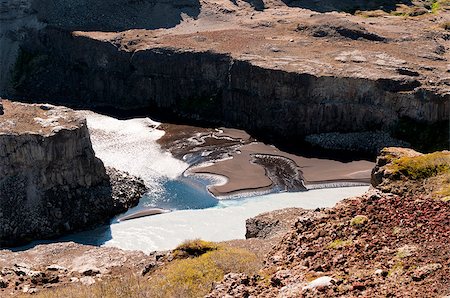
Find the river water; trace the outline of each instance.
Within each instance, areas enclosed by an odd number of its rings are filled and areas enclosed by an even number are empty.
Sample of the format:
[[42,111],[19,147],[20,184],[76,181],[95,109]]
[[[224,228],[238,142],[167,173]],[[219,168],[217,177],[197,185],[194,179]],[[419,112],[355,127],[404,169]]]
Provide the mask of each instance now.
[[289,207],[298,207],[312,209],[332,206],[344,198],[363,194],[369,186],[318,189],[296,193],[274,193],[263,195],[257,194],[226,200],[218,200],[205,189],[210,182],[204,177],[185,177],[183,174],[190,165],[175,158],[169,153],[162,150],[156,141],[165,133],[155,128],[159,124],[147,118],[124,120],[120,120],[90,112],[85,112],[96,156],[103,160],[106,166],[111,166],[142,178],[149,188],[149,193],[142,198],[139,205],[125,214],[129,214],[147,207],[158,207],[173,210],[172,212],[120,222],[116,218],[108,225],[92,230],[63,237],[60,241],[75,241],[80,243],[118,247],[127,250],[141,250],[145,252],[172,249],[185,240],[199,238],[211,241],[221,241],[245,238],[245,220],[264,212]]

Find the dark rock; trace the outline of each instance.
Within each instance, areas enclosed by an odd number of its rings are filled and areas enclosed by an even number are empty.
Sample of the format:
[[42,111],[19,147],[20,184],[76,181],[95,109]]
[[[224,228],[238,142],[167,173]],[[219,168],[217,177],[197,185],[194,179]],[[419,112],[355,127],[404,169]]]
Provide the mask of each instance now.
[[7,281],[1,277],[0,278],[0,289],[3,288],[7,288],[9,284],[8,281]]
[[364,283],[360,282],[354,282],[352,285],[353,289],[356,290],[364,290],[366,286],[365,287]]
[[362,26],[356,23],[346,20],[342,19],[338,19],[330,20],[321,16],[317,16],[314,18],[315,22],[310,25],[299,25],[297,28],[298,31],[304,31],[309,32],[312,36],[317,37],[325,37],[344,38],[348,38],[353,40],[362,39],[373,41],[386,41],[386,38],[373,33],[369,32]]
[[[95,225],[106,222],[113,216],[120,213],[137,204],[146,189],[142,181],[125,173],[112,169],[106,169],[101,161],[94,155],[85,118],[66,108],[46,105],[43,111],[43,105],[30,105],[8,102],[5,116],[11,121],[28,121],[36,117],[35,113],[39,113],[40,117],[48,117],[34,127],[26,128],[26,132],[14,131],[21,126],[10,128],[4,127],[0,139],[0,195],[0,202],[2,209],[0,215],[0,247],[19,245],[37,239],[56,237],[62,234],[83,229],[91,228]],[[21,113],[25,115],[19,120],[13,117]],[[57,123],[53,128],[47,123]],[[46,116],[40,115],[44,111]],[[35,132],[28,132],[34,128]]]
[[157,267],[157,263],[156,262],[152,262],[148,264],[147,264],[141,272],[141,275],[144,276],[148,273],[150,272]]

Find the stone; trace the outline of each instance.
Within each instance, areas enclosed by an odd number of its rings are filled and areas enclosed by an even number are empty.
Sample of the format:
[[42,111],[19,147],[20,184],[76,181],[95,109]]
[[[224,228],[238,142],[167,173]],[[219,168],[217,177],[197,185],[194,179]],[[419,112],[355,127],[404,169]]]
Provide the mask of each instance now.
[[95,279],[93,277],[89,276],[86,276],[81,278],[80,277],[80,281],[83,285],[88,286],[89,286],[96,283]]
[[30,271],[30,266],[26,264],[21,263],[19,264],[14,264],[13,269],[12,269],[15,274],[19,276],[25,276],[29,274],[31,270]]
[[100,274],[100,269],[97,268],[92,266],[85,266],[78,270],[78,271],[81,275],[86,276],[94,276],[98,274]]
[[412,279],[415,281],[420,281],[424,279],[431,274],[436,271],[442,268],[442,265],[438,263],[434,263],[432,264],[428,264],[424,266],[418,268],[414,271],[412,275]]
[[[30,105],[3,100],[5,115],[0,116],[0,176],[0,204],[2,208],[0,219],[0,246],[13,246],[25,243],[30,240],[54,237],[76,230],[91,228],[95,224],[101,223],[137,204],[146,189],[142,181],[127,174],[125,179],[123,173],[113,169],[105,168],[102,161],[95,157],[84,115],[67,108],[48,105]],[[122,177],[122,182],[117,182],[117,177]]]
[[3,288],[7,288],[9,284],[9,282],[2,277],[0,277],[0,289]]
[[63,271],[63,272],[67,271],[67,268],[66,268],[62,266],[56,265],[58,264],[52,264],[54,265],[47,266],[46,270],[51,271]]
[[311,289],[315,289],[321,287],[328,287],[332,285],[334,280],[332,277],[326,276],[322,276],[310,282],[305,286],[301,289],[304,290]]

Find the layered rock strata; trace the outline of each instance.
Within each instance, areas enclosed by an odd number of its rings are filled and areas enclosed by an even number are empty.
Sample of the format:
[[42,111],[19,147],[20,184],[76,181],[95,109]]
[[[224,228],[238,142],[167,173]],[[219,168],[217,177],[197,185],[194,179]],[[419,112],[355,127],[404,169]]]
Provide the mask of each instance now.
[[55,237],[62,234],[89,227],[102,222],[136,204],[145,190],[143,183],[137,179],[113,169],[106,169],[101,161],[94,155],[85,119],[70,109],[48,105],[27,105],[3,100],[4,115],[0,116],[0,246],[22,244],[35,239]]
[[422,87],[420,81],[412,77],[387,75],[370,78],[360,76],[350,77],[343,73],[331,75],[313,74],[301,71],[279,70],[270,65],[261,65],[256,61],[249,61],[243,57],[236,59],[228,54],[209,51],[178,49],[153,45],[144,50],[130,51],[121,48],[111,40],[95,39],[82,34],[72,34],[56,30],[48,30],[24,50],[27,54],[22,58],[26,66],[17,70],[16,91],[19,96],[52,99],[76,106],[112,108],[129,110],[142,109],[161,111],[193,121],[199,120],[243,128],[258,135],[273,136],[281,138],[328,132],[346,132],[374,130],[388,131],[402,118],[410,118],[420,122],[434,123],[448,119],[449,94]]

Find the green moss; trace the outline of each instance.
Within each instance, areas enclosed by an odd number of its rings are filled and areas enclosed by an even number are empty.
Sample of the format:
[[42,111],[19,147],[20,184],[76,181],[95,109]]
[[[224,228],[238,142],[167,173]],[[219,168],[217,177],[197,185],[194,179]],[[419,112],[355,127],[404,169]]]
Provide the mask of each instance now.
[[341,249],[352,245],[352,240],[347,240],[337,239],[329,243],[327,247],[330,249]]
[[351,219],[350,224],[351,226],[358,227],[358,228],[364,226],[369,220],[367,216],[362,215],[358,215]]
[[402,261],[398,261],[392,266],[388,272],[388,276],[391,276],[395,274],[401,274],[403,272],[404,264]]
[[416,180],[428,178],[441,174],[446,173],[450,173],[450,153],[440,152],[434,152],[436,153],[427,154],[419,156],[413,157],[402,157],[393,161],[389,167],[393,174],[401,174],[411,179]]
[[450,174],[446,174],[448,175],[443,176],[441,180],[436,183],[439,185],[441,186],[433,193],[433,197],[434,197],[443,201],[446,202],[450,201]]
[[431,12],[433,13],[437,13],[441,8],[441,3],[439,1],[435,0],[434,0],[431,5]]

